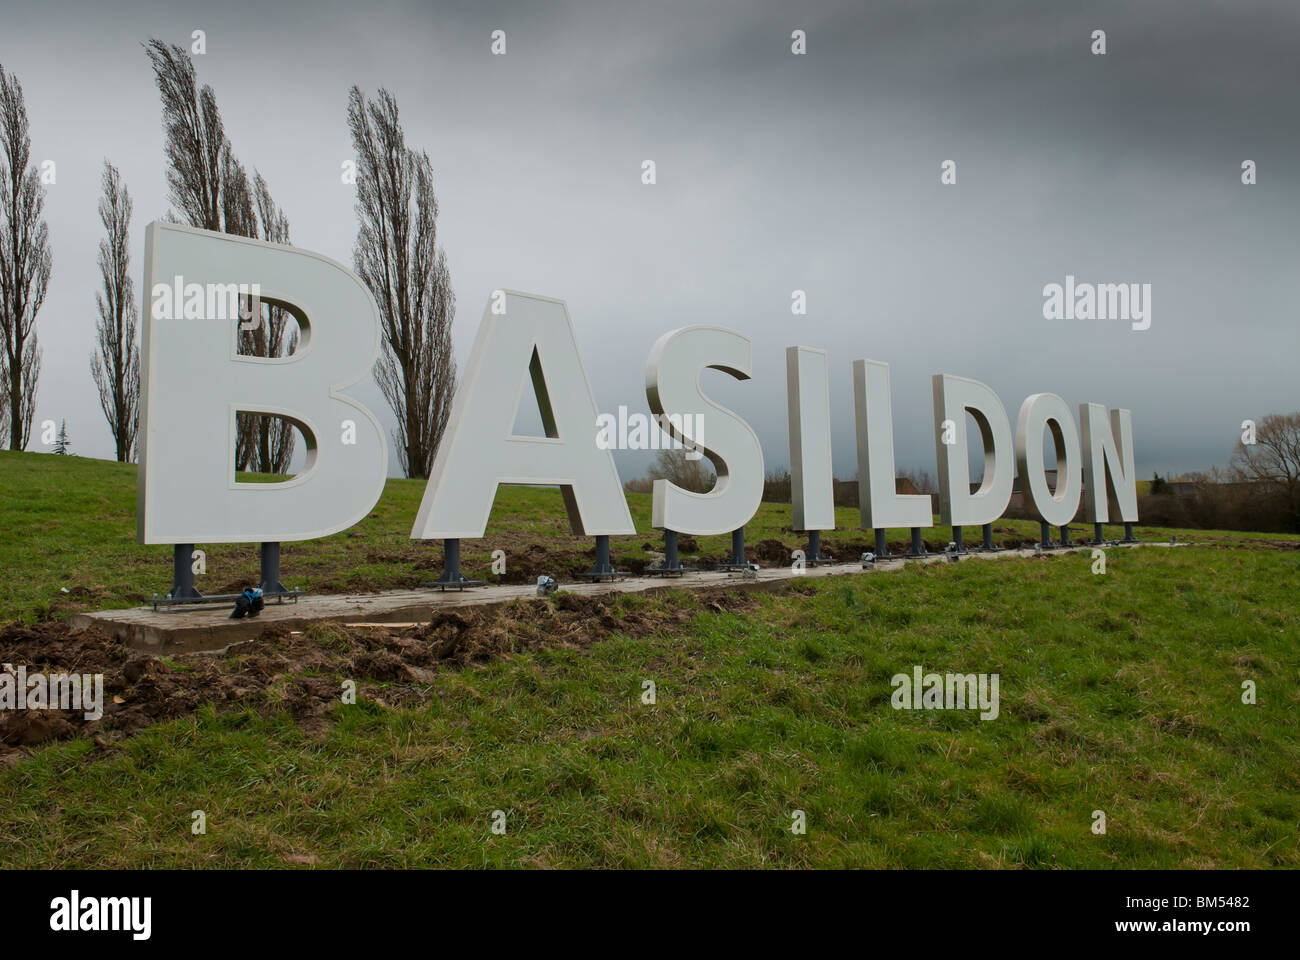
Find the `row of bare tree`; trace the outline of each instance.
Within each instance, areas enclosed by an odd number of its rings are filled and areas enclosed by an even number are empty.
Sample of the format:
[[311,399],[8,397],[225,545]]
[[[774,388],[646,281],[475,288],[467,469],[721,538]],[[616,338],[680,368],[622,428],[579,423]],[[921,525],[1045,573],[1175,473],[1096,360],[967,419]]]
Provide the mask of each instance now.
[[[376,299],[381,315],[383,350],[374,378],[398,419],[395,438],[403,470],[412,477],[426,477],[448,420],[456,373],[451,338],[455,302],[446,255],[437,242],[437,206],[430,158],[406,145],[395,98],[383,88],[372,101],[354,86],[348,96],[347,120],[356,152],[358,233],[353,265]],[[288,245],[291,225],[260,172],[251,177],[232,151],[212,87],[199,84],[192,58],[183,48],[154,38],[144,45],[161,99],[171,220],[207,230]],[[29,441],[41,360],[35,324],[49,284],[52,256],[43,212],[44,188],[30,154],[29,126],[21,84],[0,65],[0,331],[5,341],[0,363],[0,417],[8,426],[10,449],[23,450]],[[105,160],[99,214],[105,232],[97,253],[102,289],[97,294],[97,344],[89,363],[120,462],[136,459],[140,396],[139,313],[130,268],[131,196],[117,168]],[[248,413],[237,418],[236,468],[280,475],[289,471],[295,444],[294,426],[286,419]],[[267,303],[258,326],[238,333],[241,355],[278,358],[292,354],[299,343],[299,328],[286,308]]]

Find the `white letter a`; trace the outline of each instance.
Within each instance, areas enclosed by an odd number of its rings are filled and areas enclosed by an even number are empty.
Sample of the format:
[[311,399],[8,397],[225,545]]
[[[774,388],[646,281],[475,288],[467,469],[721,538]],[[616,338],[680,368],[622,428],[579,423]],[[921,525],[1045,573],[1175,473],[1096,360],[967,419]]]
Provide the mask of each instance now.
[[[611,452],[598,447],[591,428],[599,416],[565,302],[506,290],[508,309],[501,315],[486,307],[465,374],[457,389],[447,429],[439,448],[411,535],[412,539],[479,538],[484,534],[499,483],[560,485],[574,534],[584,536],[635,533]],[[513,435],[516,410],[525,375],[532,377],[546,437],[523,437]]]

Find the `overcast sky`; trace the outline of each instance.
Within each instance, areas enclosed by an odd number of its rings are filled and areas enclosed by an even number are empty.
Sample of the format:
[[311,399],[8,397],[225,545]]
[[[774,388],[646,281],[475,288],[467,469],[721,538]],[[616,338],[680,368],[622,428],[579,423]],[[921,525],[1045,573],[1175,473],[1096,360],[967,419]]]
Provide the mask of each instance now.
[[[851,360],[865,357],[891,364],[898,467],[934,471],[930,375],[945,372],[988,382],[1014,418],[1023,398],[1036,391],[1132,409],[1140,476],[1226,465],[1243,419],[1298,409],[1297,219],[1300,197],[1300,5],[1291,0],[1079,3],[771,2],[189,2],[81,3],[5,0],[0,29],[0,63],[24,84],[36,160],[58,164],[46,201],[55,268],[38,329],[45,356],[31,449],[40,450],[39,421],[66,419],[76,454],[111,458],[112,445],[87,366],[94,339],[99,177],[104,157],[119,167],[134,198],[133,273],[141,284],[144,226],[168,212],[158,97],[141,43],[153,36],[189,46],[192,30],[206,31],[207,54],[195,58],[200,80],[213,86],[237,157],[263,174],[291,222],[293,243],[351,265],[356,228],[353,188],[340,183],[340,164],[352,154],[344,116],[348,87],[389,88],[398,99],[409,144],[429,151],[442,213],[439,226],[458,300],[455,347],[463,364],[491,290],[509,288],[567,299],[601,410],[647,410],[643,375],[648,348],[663,331],[696,322],[727,325],[753,338],[755,378],[742,384],[711,373],[706,388],[755,425],[770,469],[789,464],[783,348],[798,343],[830,350],[836,475],[854,476]],[[1124,320],[1044,320],[1043,287],[1070,274],[1080,282],[1152,284],[1151,329],[1134,332]],[[394,419],[374,386],[351,390],[391,428]],[[643,471],[647,454],[618,454],[624,480]],[[791,316],[792,290],[807,291],[808,316]],[[492,30],[507,31],[507,55],[490,55]],[[791,30],[807,31],[807,55],[791,55]],[[1258,185],[1241,185],[1242,160],[1257,163]],[[1106,30],[1107,55],[1090,53],[1092,30]],[[940,184],[942,161],[956,161],[957,185]],[[658,184],[641,185],[644,159],[656,161]]]

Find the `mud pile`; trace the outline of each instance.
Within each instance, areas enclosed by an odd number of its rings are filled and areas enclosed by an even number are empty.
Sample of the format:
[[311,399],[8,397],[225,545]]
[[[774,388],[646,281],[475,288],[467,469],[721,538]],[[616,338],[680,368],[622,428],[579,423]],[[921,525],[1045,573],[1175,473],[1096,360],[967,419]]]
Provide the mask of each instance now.
[[356,626],[328,621],[312,624],[305,632],[271,628],[256,640],[233,646],[223,655],[190,654],[161,659],[146,656],[94,629],[75,631],[62,622],[0,628],[0,669],[12,672],[25,665],[27,673],[103,675],[103,717],[86,720],[83,710],[0,710],[0,764],[14,761],[26,747],[88,735],[100,746],[131,736],[151,723],[187,715],[210,703],[220,708],[252,706],[271,715],[287,709],[303,727],[323,727],[332,704],[340,703],[343,680],[354,680],[358,697],[387,706],[414,706],[428,699],[431,682],[440,670],[461,668],[512,653],[543,647],[583,648],[614,633],[642,636],[682,626],[700,612],[745,609],[758,601],[747,593],[721,590],[674,593],[651,605],[623,595],[590,597],[562,592],[547,600],[523,600],[493,607],[465,607],[439,612],[430,622],[412,626]]

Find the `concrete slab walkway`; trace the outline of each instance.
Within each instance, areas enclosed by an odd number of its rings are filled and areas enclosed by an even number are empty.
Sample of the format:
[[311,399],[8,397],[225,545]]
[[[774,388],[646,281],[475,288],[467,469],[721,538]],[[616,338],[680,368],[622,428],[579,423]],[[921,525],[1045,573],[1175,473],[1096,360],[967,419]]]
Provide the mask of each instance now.
[[[96,627],[142,651],[160,656],[173,653],[221,651],[233,644],[256,638],[271,625],[297,630],[318,621],[406,623],[429,620],[436,611],[463,606],[496,605],[537,596],[535,585],[488,585],[444,592],[435,589],[396,590],[372,594],[307,595],[292,603],[268,603],[259,618],[229,620],[232,604],[211,604],[163,608],[142,607],[77,614],[69,620],[74,628]],[[908,564],[950,562],[947,554],[915,559],[896,558],[877,562],[873,569],[863,570],[859,562],[810,567],[798,574],[788,566],[762,568],[754,580],[736,572],[692,572],[668,579],[645,576],[621,578],[611,582],[562,584],[562,590],[584,595],[644,592],[668,589],[769,589],[795,579],[861,575],[900,569]],[[1032,557],[1038,553],[1033,548],[961,555],[958,562]],[[1089,551],[1091,545],[1054,549],[1050,553]],[[1166,543],[1113,544],[1108,547],[1171,546]]]

